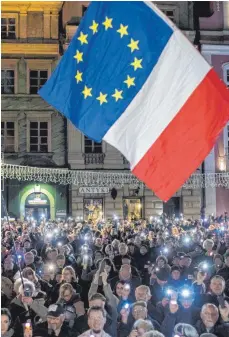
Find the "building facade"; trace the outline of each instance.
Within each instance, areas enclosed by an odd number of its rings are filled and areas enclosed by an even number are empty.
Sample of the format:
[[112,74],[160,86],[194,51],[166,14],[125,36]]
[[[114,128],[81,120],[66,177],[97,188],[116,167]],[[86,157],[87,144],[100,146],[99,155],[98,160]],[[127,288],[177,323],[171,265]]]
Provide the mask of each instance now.
[[[212,4],[214,12],[209,18],[200,18],[200,34],[201,52],[210,65],[211,64],[221,79],[229,88],[229,5],[228,1],[223,2],[213,1]],[[229,122],[219,137],[217,142],[209,155],[205,161],[205,169],[206,173],[218,173],[229,172]],[[229,212],[229,189],[222,187],[210,188],[206,189],[206,213],[222,214],[226,211]]]
[[[65,121],[63,117],[49,106],[37,95],[37,91],[45,82],[57,64],[59,57],[59,13],[62,7],[62,2],[55,1],[51,2],[22,1],[24,2],[10,1],[6,2],[2,1],[1,26],[2,50],[1,86],[2,92],[1,97],[2,101],[1,138],[5,162],[18,165],[45,167],[65,167],[67,163],[65,152],[66,148]],[[32,181],[24,182],[17,180],[8,180],[4,182],[3,194],[7,209],[11,216],[21,218],[28,216],[37,218],[44,216],[54,218],[60,213],[66,212],[68,196],[66,187],[50,184],[42,184]]]
[[[3,2],[1,24],[2,34],[2,142],[4,153],[4,162],[12,164],[41,167],[66,168],[77,170],[93,170],[104,172],[125,172],[129,170],[129,162],[114,148],[105,142],[98,144],[86,138],[56,111],[42,100],[37,94],[38,89],[42,86],[55,68],[59,59],[68,46],[90,2],[77,1],[71,2],[52,1],[46,2],[27,1],[19,2],[13,1]],[[44,215],[52,218],[64,216],[68,214],[81,219],[111,218],[115,216],[129,218],[158,216],[164,211],[170,215],[183,213],[185,217],[196,218],[200,217],[201,208],[205,206],[206,214],[223,212],[228,209],[228,190],[214,188],[205,190],[197,189],[190,190],[182,188],[166,204],[157,198],[152,191],[141,185],[139,187],[127,185],[110,188],[86,186],[82,189],[75,185],[68,187],[46,183],[6,180],[4,184],[4,198],[9,212],[12,216],[24,218],[26,216],[38,217]],[[228,5],[215,1],[209,17],[199,19],[199,31],[202,54],[214,67],[224,81],[229,83],[228,66]],[[193,3],[186,1],[155,2],[164,12],[184,33],[191,42],[195,42],[197,31]],[[205,172],[219,172],[228,169],[228,129],[226,128],[214,149],[205,161]]]

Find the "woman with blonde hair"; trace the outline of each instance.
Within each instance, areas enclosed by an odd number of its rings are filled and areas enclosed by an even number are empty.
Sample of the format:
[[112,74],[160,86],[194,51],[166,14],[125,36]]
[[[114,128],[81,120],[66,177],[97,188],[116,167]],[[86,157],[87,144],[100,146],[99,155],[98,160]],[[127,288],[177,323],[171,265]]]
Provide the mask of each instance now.
[[42,279],[38,277],[33,269],[29,267],[25,267],[22,272],[22,276],[30,281],[34,284],[36,292],[36,298],[45,298],[45,297],[49,298],[53,288],[52,287],[49,283]]
[[55,286],[53,294],[52,302],[56,302],[59,296],[59,292],[60,288],[63,284],[67,283],[71,284],[73,288],[77,294],[81,294],[82,290],[82,288],[78,283],[78,279],[76,276],[74,269],[70,266],[67,266],[63,269],[62,274],[62,281],[58,284]]
[[60,286],[59,293],[59,297],[57,303],[63,306],[65,313],[65,321],[69,326],[71,328],[73,327],[75,320],[77,316],[77,312],[76,311],[78,302],[81,302],[80,295],[74,290],[73,286],[69,283],[65,283]]

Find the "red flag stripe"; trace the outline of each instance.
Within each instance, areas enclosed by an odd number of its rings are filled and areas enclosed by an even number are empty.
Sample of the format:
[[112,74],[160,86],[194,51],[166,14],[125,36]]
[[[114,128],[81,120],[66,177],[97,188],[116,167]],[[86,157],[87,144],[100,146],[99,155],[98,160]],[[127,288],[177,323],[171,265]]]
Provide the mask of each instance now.
[[212,148],[221,130],[225,125],[229,119],[229,93],[225,85],[218,77],[218,76],[212,68],[206,76],[193,92],[175,117],[169,124],[143,157],[133,169],[132,171],[140,180],[144,181],[149,188],[153,190],[158,197],[166,201],[176,192],[177,186],[181,186],[200,165],[202,161],[208,154]]

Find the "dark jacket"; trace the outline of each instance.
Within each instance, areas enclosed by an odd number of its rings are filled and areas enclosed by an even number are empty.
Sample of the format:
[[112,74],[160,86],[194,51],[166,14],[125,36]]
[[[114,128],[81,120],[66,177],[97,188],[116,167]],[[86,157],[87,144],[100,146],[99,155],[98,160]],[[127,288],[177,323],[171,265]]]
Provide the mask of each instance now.
[[192,306],[191,308],[187,309],[186,309],[181,306],[180,306],[177,312],[173,314],[173,313],[170,312],[168,308],[167,312],[161,326],[161,332],[167,337],[172,337],[175,325],[179,323],[184,323],[192,325],[195,325],[196,321],[200,318],[199,311],[198,309]]
[[[45,322],[36,325],[33,331],[33,335],[34,337],[38,336],[47,337],[56,337],[54,331],[50,331],[50,335],[48,329],[48,324],[49,323]],[[58,336],[59,337],[68,337],[79,336],[74,333],[73,328],[72,330],[68,328],[64,323],[61,328],[60,333]]]
[[217,325],[217,324],[209,331],[208,332],[205,326],[202,321],[203,320],[199,320],[196,324],[195,327],[197,331],[199,334],[200,335],[204,333],[210,332],[211,333],[217,335],[217,337],[228,337],[229,335],[229,323],[225,323]]

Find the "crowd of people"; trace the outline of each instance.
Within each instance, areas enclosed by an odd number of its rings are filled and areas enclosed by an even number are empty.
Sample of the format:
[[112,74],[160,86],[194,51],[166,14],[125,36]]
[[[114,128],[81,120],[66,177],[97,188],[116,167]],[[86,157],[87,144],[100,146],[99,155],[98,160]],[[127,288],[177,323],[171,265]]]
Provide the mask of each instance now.
[[90,221],[80,223],[73,219],[50,221],[43,219],[37,222],[30,218],[25,221],[2,219],[2,266],[1,289],[2,298],[1,321],[1,337],[44,337],[48,336],[69,337],[200,337],[229,337],[229,219],[226,213],[219,217],[193,221],[182,217],[169,219],[164,213],[156,219],[131,221],[114,218],[109,221],[94,223]]

